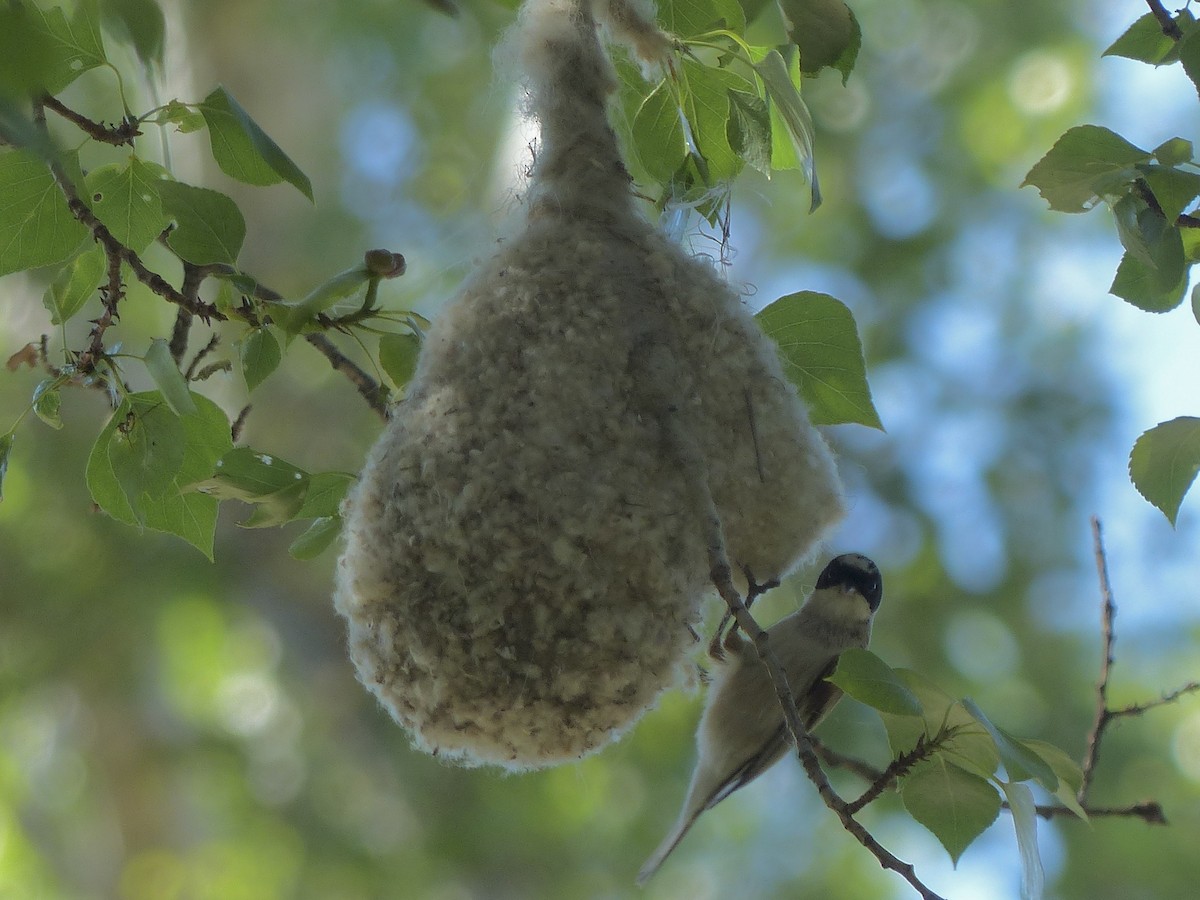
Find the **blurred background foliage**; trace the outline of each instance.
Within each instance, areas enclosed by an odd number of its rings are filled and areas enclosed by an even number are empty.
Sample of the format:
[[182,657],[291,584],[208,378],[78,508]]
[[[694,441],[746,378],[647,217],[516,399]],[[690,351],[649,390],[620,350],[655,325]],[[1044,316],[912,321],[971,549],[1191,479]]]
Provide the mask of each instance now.
[[[808,84],[825,205],[810,217],[800,176],[744,176],[734,191],[731,277],[758,305],[795,289],[826,290],[851,305],[859,322],[884,434],[853,425],[832,428],[854,509],[827,549],[865,551],[882,565],[887,589],[873,647],[891,665],[915,667],[953,693],[973,696],[1000,725],[1082,756],[1099,668],[1099,605],[1087,515],[1105,517],[1119,615],[1114,704],[1146,700],[1197,676],[1200,594],[1196,589],[1198,518],[1186,502],[1174,532],[1127,484],[1124,453],[1165,400],[1171,415],[1194,408],[1194,380],[1171,366],[1200,349],[1186,310],[1146,323],[1105,294],[1119,251],[1104,219],[1053,215],[1020,178],[1065,128],[1098,120],[1146,147],[1177,134],[1195,140],[1194,95],[1181,72],[1154,73],[1098,53],[1145,9],[1135,1],[857,0],[865,45],[848,86],[829,71]],[[287,557],[291,532],[241,530],[225,508],[212,565],[178,539],[135,531],[93,512],[82,474],[90,443],[110,412],[99,392],[66,395],[61,433],[29,421],[19,434],[0,506],[0,898],[579,898],[632,896],[635,870],[672,820],[689,775],[699,695],[672,692],[625,740],[581,764],[519,777],[456,769],[416,752],[354,679],[329,599],[332,551],[308,564]],[[217,173],[199,135],[171,136],[178,176],[234,195],[250,223],[242,266],[276,289],[298,293],[380,245],[407,255],[409,274],[383,286],[389,301],[431,313],[507,225],[524,144],[509,63],[495,76],[491,53],[512,12],[490,0],[470,0],[451,18],[415,0],[168,1],[167,75],[160,95],[197,101],[222,82],[313,179],[316,208],[287,186],[251,189]],[[1093,802],[1164,801],[1169,829],[1131,820],[1053,821],[1040,829],[1050,896],[1068,898],[1192,897],[1200,826],[1200,708],[1194,698],[1123,723],[1105,741]],[[645,893],[649,897],[904,897],[910,894],[833,823],[795,763],[787,761],[704,818]],[[311,470],[356,471],[380,423],[320,356],[300,346],[256,393],[244,440]],[[948,897],[1015,897],[1020,867],[1007,813],[952,869],[942,850],[888,795],[863,815],[870,829]],[[0,350],[6,356],[49,328],[37,272],[0,281]],[[874,715],[846,701],[821,730],[827,743],[881,764],[887,745]],[[170,309],[134,288],[119,327],[129,346],[169,327]],[[112,121],[110,72],[82,76],[62,99]],[[0,423],[20,414],[40,376],[27,370],[0,376]],[[761,604],[764,621],[792,610],[816,573],[803,572]],[[218,375],[205,389],[232,414],[247,400],[240,378]],[[693,222],[688,237],[696,251],[717,254],[719,238]]]

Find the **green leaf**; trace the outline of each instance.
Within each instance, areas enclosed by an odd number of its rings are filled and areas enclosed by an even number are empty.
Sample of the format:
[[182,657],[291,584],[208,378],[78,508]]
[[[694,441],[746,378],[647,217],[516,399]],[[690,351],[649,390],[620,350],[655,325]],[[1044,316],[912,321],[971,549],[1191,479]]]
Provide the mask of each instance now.
[[1191,293],[1191,305],[1194,317],[1198,324],[1200,324],[1200,284],[1197,284],[1193,289]]
[[221,170],[230,176],[245,183],[264,186],[286,181],[293,185],[311,201],[313,197],[311,181],[223,87],[218,87],[200,104],[199,109],[208,125],[212,152]]
[[1182,302],[1187,284],[1187,273],[1173,286],[1163,286],[1161,271],[1148,266],[1132,254],[1127,251],[1122,258],[1110,289],[1110,293],[1148,312],[1160,313],[1172,310]]
[[[218,499],[199,493],[180,493],[185,487],[207,477],[215,464],[231,447],[228,418],[216,404],[199,394],[192,394],[198,413],[182,417],[185,443],[183,459],[174,479],[175,491],[167,492],[159,499],[142,498],[142,519],[140,523],[129,504],[108,458],[107,447],[116,431],[126,421],[127,403],[113,416],[97,440],[87,463],[87,480],[90,492],[97,504],[116,520],[133,525],[140,524],[156,530],[177,535],[193,545],[211,560],[218,508]],[[130,399],[137,403],[154,402],[165,408],[157,391],[131,395]]]
[[1178,230],[1161,213],[1130,193],[1114,204],[1113,211],[1121,243],[1134,258],[1154,274],[1154,286],[1159,291],[1170,291],[1183,279],[1185,272],[1183,243]]
[[175,222],[176,226],[167,237],[167,242],[173,251],[186,261],[198,265],[223,264],[235,266],[246,232],[245,221],[235,201],[219,192],[173,181],[160,181],[158,187],[164,212]]
[[964,850],[998,817],[1001,806],[1000,795],[989,782],[938,756],[918,764],[901,783],[901,796],[905,806],[914,819],[935,835],[956,864]]
[[1161,25],[1152,13],[1145,13],[1104,51],[1103,56],[1117,56],[1151,64],[1156,66],[1172,62],[1176,59],[1176,42],[1170,37],[1163,33]]
[[1200,174],[1189,172],[1166,166],[1149,165],[1140,168],[1145,180],[1162,210],[1163,215],[1168,222],[1174,223],[1177,218],[1200,193]]
[[777,134],[781,140],[785,135],[791,139],[792,157],[782,152],[777,165],[775,146],[773,142],[772,162],[773,168],[790,168],[793,158],[804,173],[810,184],[812,193],[810,213],[820,205],[821,199],[814,159],[814,133],[811,115],[800,94],[801,77],[798,60],[794,55],[789,64],[778,51],[772,50],[754,67],[763,82],[772,105],[773,139],[777,124],[784,126]]
[[101,245],[96,245],[78,256],[67,266],[62,269],[44,293],[43,304],[50,313],[52,324],[59,325],[70,320],[98,290],[107,273],[107,258]]
[[61,400],[57,379],[52,378],[44,380],[37,385],[33,394],[32,407],[38,418],[51,427],[57,429],[61,429],[63,425],[60,412]]
[[0,276],[30,268],[57,263],[67,258],[80,245],[87,233],[86,227],[76,221],[45,163],[31,151],[16,150],[0,154]]
[[755,89],[750,82],[728,70],[702,64],[685,58],[682,65],[683,77],[680,83],[687,86],[683,96],[684,108],[696,148],[707,165],[706,180],[710,185],[732,180],[742,169],[744,162],[729,144],[728,125],[731,116],[729,95],[731,91],[750,93]]
[[175,124],[179,133],[191,133],[206,127],[206,122],[202,114],[192,107],[177,100],[171,100],[157,115],[152,121],[160,125]]
[[658,19],[662,28],[680,38],[693,37],[723,27],[740,35],[745,31],[745,18],[738,0],[663,0],[658,6]]
[[161,234],[167,223],[160,198],[159,185],[166,172],[160,167],[131,156],[125,165],[113,164],[91,171],[85,180],[89,203],[94,213],[106,226],[116,239],[127,246],[136,253],[140,253]]
[[343,522],[340,516],[333,515],[316,518],[307,529],[288,548],[289,555],[296,559],[303,560],[313,559],[333,543],[341,532]]
[[393,384],[398,388],[403,388],[411,380],[416,369],[421,343],[420,338],[415,334],[391,334],[382,336],[379,343],[379,362]]
[[730,115],[726,127],[729,147],[747,163],[764,174],[769,175],[771,170],[771,156],[772,152],[770,111],[764,100],[756,94],[731,89],[728,94]]
[[1154,155],[1158,162],[1164,166],[1172,167],[1184,163],[1192,161],[1194,153],[1192,142],[1180,137],[1176,137],[1167,140],[1153,150]]
[[139,58],[147,65],[157,65],[161,70],[163,63],[163,53],[165,33],[165,17],[156,0],[101,0],[101,8],[104,24],[112,34],[133,46]]
[[178,415],[195,414],[197,410],[186,381],[171,354],[167,341],[160,338],[153,340],[144,357],[144,362],[150,374],[170,408]]
[[109,435],[106,450],[109,466],[136,520],[144,522],[143,501],[159,501],[170,492],[177,493],[176,477],[182,465],[186,440],[182,421],[170,408],[161,394],[156,392],[147,397],[130,397],[114,415],[121,417],[118,425]]
[[632,130],[636,153],[641,164],[648,174],[663,184],[669,183],[682,163],[687,152],[685,135],[679,109],[668,82],[664,80],[643,100],[633,119]]
[[922,737],[940,740],[939,754],[963,769],[987,780],[993,775],[999,764],[999,753],[990,735],[976,719],[970,715],[960,702],[918,673],[908,669],[895,669],[894,674],[920,701],[923,712],[923,721],[907,716],[882,715],[893,755],[897,756],[914,748]]
[[858,423],[882,429],[866,380],[864,359],[853,315],[843,303],[825,294],[804,291],[782,297],[759,312],[756,317],[765,334],[776,342],[786,374],[796,386],[809,408],[814,424]]
[[3,483],[7,470],[12,449],[14,442],[14,434],[10,432],[0,436],[0,501],[3,501]]
[[338,516],[342,500],[355,481],[354,475],[338,472],[325,472],[311,475],[307,493],[298,514],[298,518]]
[[1132,483],[1145,499],[1161,511],[1174,527],[1180,506],[1200,469],[1200,418],[1180,417],[1160,424],[1142,434],[1135,443],[1129,458],[1129,472]]
[[42,82],[47,93],[57,94],[84,72],[107,63],[101,35],[92,4],[78,2],[69,20],[61,6],[44,10],[35,5],[25,7],[35,28],[46,37],[50,56],[44,63]]
[[273,333],[266,327],[253,329],[248,336],[242,340],[240,356],[243,374],[249,390],[252,391],[278,367],[282,357],[279,344]]
[[1152,156],[1110,130],[1099,126],[1083,125],[1068,130],[1042,159],[1031,168],[1021,186],[1033,185],[1053,209],[1060,212],[1077,213],[1089,210],[1101,199],[1115,199],[1126,193],[1127,187],[1138,175],[1136,165],[1151,162]]
[[1185,72],[1198,91],[1200,91],[1200,36],[1200,30],[1190,30],[1178,44],[1178,52],[1180,61]]
[[226,452],[215,464],[211,472],[193,487],[221,499],[237,499],[249,502],[256,502],[297,484],[307,483],[308,473],[276,457],[255,451],[247,447],[237,447]]
[[48,84],[62,68],[56,58],[57,43],[46,33],[40,16],[31,15],[19,4],[5,4],[0,7],[0,97],[12,100],[46,92]]
[[1027,784],[1000,782],[1008,801],[1015,829],[1022,866],[1022,881],[1021,894],[1022,900],[1041,900],[1044,892],[1044,871],[1037,842],[1037,812],[1032,792]]
[[789,35],[799,48],[801,69],[806,74],[815,74],[824,67],[836,67],[847,77],[861,45],[861,32],[851,11],[842,0],[780,0],[780,6],[786,21]]
[[962,702],[967,711],[987,730],[994,740],[1010,779],[1016,781],[1035,779],[1052,793],[1058,789],[1058,778],[1053,769],[1036,753],[1027,748],[1022,742],[991,722],[979,707],[970,698],[965,698]]
[[319,314],[332,307],[339,301],[355,294],[374,277],[363,264],[342,272],[322,283],[301,300],[293,303],[279,303],[272,306],[272,314],[277,323],[292,335],[298,333]]
[[273,527],[284,524],[300,517],[300,511],[303,507],[308,487],[307,479],[288,486],[272,494],[263,496],[257,499],[253,510],[248,518],[238,524],[245,528],[256,528]]
[[920,717],[924,713],[919,699],[897,676],[895,672],[876,655],[865,649],[852,648],[843,652],[839,659],[835,673],[827,679],[855,699],[879,711],[895,715]]
[[1078,803],[1077,796],[1083,782],[1083,773],[1079,764],[1060,748],[1043,741],[1032,739],[1020,740],[1025,748],[1039,756],[1055,773],[1059,780],[1058,788],[1053,792],[1053,796],[1078,817],[1086,821],[1088,817],[1084,809]]

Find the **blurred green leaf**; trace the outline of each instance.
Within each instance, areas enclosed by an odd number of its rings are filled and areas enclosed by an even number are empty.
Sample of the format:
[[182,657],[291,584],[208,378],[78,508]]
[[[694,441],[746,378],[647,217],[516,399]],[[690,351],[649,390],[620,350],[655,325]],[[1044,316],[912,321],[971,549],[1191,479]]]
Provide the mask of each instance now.
[[144,357],[144,362],[150,374],[170,408],[178,415],[195,414],[197,410],[186,381],[171,354],[168,343],[165,339],[155,338],[151,343]]
[[30,268],[52,264],[64,260],[80,245],[87,233],[86,228],[76,221],[45,163],[31,151],[18,150],[0,153],[0,276]]
[[1184,37],[1178,44],[1178,51],[1179,59],[1185,72],[1199,93],[1200,91],[1200,29],[1191,29],[1185,33]]
[[52,324],[59,325],[69,321],[86,303],[90,298],[96,295],[100,286],[106,280],[107,258],[103,248],[99,245],[95,245],[78,256],[67,266],[60,271],[43,295],[43,304],[50,313]]
[[858,423],[882,429],[866,380],[864,359],[853,315],[843,303],[825,294],[804,291],[782,297],[760,311],[756,317],[765,334],[773,339],[778,346],[785,372],[797,387],[809,408],[814,424]]
[[1001,761],[1007,770],[1010,780],[1019,781],[1035,779],[1053,794],[1058,788],[1058,778],[1053,769],[1037,753],[1032,751],[1019,740],[992,723],[973,700],[966,698],[962,702],[967,711],[985,728],[992,737],[1000,754]]
[[865,649],[852,648],[843,652],[839,659],[835,673],[827,679],[855,699],[879,711],[895,715],[920,717],[923,711],[919,699],[897,676],[895,672],[879,657]]
[[231,177],[248,184],[264,186],[286,181],[293,185],[312,202],[313,198],[311,181],[223,87],[218,87],[198,106],[208,126],[212,152],[221,170]]
[[98,21],[95,16],[94,4],[79,2],[75,7],[69,19],[61,6],[43,10],[36,5],[25,5],[34,26],[47,40],[48,58],[42,62],[41,82],[48,94],[57,94],[84,72],[107,63]]
[[0,501],[3,501],[3,485],[7,470],[12,449],[14,442],[14,434],[11,432],[0,435]]
[[319,285],[300,301],[293,303],[280,303],[272,306],[272,318],[290,334],[300,333],[317,315],[332,307],[338,302],[357,293],[374,277],[362,264],[336,275]]
[[60,411],[61,403],[58,379],[49,377],[38,384],[34,391],[32,402],[33,411],[44,423],[55,429],[61,429],[63,425]]
[[920,700],[924,721],[908,716],[881,714],[894,757],[914,748],[921,738],[940,740],[938,753],[961,768],[986,780],[994,774],[999,763],[999,753],[990,735],[978,721],[971,716],[959,701],[918,673],[907,669],[894,669],[894,675]]
[[780,0],[780,6],[788,26],[789,35],[800,49],[800,66],[805,74],[816,74],[821,68],[832,67],[843,73],[843,83],[853,68],[861,43],[861,30],[850,8],[841,0]]
[[282,356],[278,341],[270,329],[264,326],[252,330],[241,342],[240,359],[243,373],[248,388],[251,392],[268,377],[280,364]]
[[158,187],[164,212],[174,221],[176,226],[167,237],[167,243],[181,258],[196,265],[224,264],[235,266],[246,234],[246,223],[235,201],[219,192],[174,181],[160,181]]
[[398,333],[385,335],[380,339],[378,352],[380,365],[384,370],[395,387],[402,388],[410,381],[415,372],[420,351],[421,341],[418,335]]
[[298,512],[298,518],[311,518],[330,517],[338,515],[341,503],[349,489],[355,483],[355,476],[346,473],[336,472],[324,472],[312,475],[304,502]]
[[1048,153],[1031,168],[1021,186],[1033,185],[1053,209],[1061,212],[1076,213],[1087,211],[1102,199],[1115,199],[1125,194],[1128,186],[1138,176],[1136,165],[1150,162],[1153,157],[1109,129],[1093,125],[1085,125],[1072,128],[1062,135]]
[[1200,417],[1179,417],[1158,425],[1142,434],[1135,443],[1129,458],[1129,475],[1135,487],[1144,498],[1161,511],[1174,527],[1182,500],[1190,488],[1200,468]]
[[172,100],[151,119],[158,124],[175,124],[179,133],[192,133],[208,126],[204,117],[198,110],[177,100]]
[[[777,50],[771,50],[762,60],[755,64],[755,70],[762,79],[771,103],[773,144],[772,155],[772,166],[778,169],[791,168],[793,159],[804,173],[811,187],[810,213],[820,206],[821,196],[815,165],[814,148],[815,140],[811,115],[800,93],[801,76],[798,59],[794,56],[788,63]],[[791,138],[792,157],[784,153],[777,154],[779,143],[785,136]]]
[[1007,798],[1015,829],[1022,868],[1022,900],[1041,900],[1044,892],[1044,873],[1037,841],[1037,812],[1032,792],[1027,784],[1002,782],[1001,786]]
[[308,473],[279,458],[244,447],[237,447],[226,452],[215,464],[211,472],[194,487],[221,499],[236,499],[253,502],[298,484],[307,482]]
[[1156,290],[1170,290],[1181,282],[1185,273],[1183,244],[1178,230],[1157,210],[1151,208],[1142,200],[1130,193],[1113,205],[1113,212],[1121,242],[1125,249],[1154,276]]
[[12,99],[27,97],[46,90],[49,83],[61,75],[61,66],[57,58],[57,43],[46,32],[39,17],[28,12],[19,4],[0,5],[0,96]]
[[682,65],[683,77],[680,84],[687,86],[683,94],[684,108],[696,148],[707,164],[707,181],[710,185],[731,181],[741,170],[745,163],[729,144],[728,127],[730,116],[730,91],[752,93],[755,87],[745,79],[726,69],[702,64],[690,59],[684,59]]
[[1173,167],[1154,165],[1146,165],[1140,169],[1166,220],[1172,223],[1200,193],[1200,174],[1182,171]]
[[766,175],[770,175],[772,146],[770,110],[764,100],[755,93],[750,93],[739,90],[730,90],[728,94],[730,115],[726,127],[729,147],[749,165]]
[[340,533],[343,524],[340,516],[333,515],[315,518],[310,526],[289,546],[288,551],[293,558],[301,560],[313,559],[328,547],[334,543]]
[[165,32],[165,17],[156,0],[101,0],[100,6],[104,24],[113,35],[133,46],[139,58],[147,65],[154,65],[162,69]]
[[1162,166],[1173,167],[1186,162],[1192,162],[1194,151],[1192,142],[1179,137],[1175,137],[1165,141],[1153,150],[1154,156]]
[[117,240],[124,244],[136,253],[140,253],[159,236],[167,224],[159,193],[159,185],[166,171],[160,167],[131,155],[126,163],[109,165],[90,172],[85,179],[88,204]]
[[256,498],[250,515],[244,520],[238,523],[241,528],[263,528],[281,525],[300,517],[300,511],[304,504],[309,482],[305,479],[289,485],[271,494],[263,495]]
[[936,836],[956,864],[964,850],[998,817],[1001,806],[1000,794],[988,781],[966,771],[941,757],[935,757],[918,764],[901,783],[900,792],[905,807],[913,818]]
[[1022,739],[1021,743],[1025,748],[1038,755],[1055,773],[1059,781],[1057,789],[1052,792],[1055,798],[1082,820],[1087,820],[1087,814],[1078,803],[1077,796],[1083,782],[1083,773],[1080,765],[1063,750],[1045,741],[1030,739]]

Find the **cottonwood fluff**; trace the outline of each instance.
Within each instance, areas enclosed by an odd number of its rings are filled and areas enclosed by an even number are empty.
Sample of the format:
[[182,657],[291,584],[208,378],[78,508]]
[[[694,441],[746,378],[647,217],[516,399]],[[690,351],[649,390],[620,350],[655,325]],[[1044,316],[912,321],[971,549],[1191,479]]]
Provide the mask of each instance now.
[[[516,27],[532,113],[541,132],[522,231],[477,271],[433,323],[408,392],[373,450],[345,508],[346,542],[337,572],[336,608],[348,620],[350,651],[360,678],[423,750],[466,763],[533,768],[577,759],[617,738],[684,672],[701,599],[709,589],[708,522],[714,501],[730,558],[764,579],[790,571],[843,511],[833,458],[783,374],[776,353],[736,296],[706,262],[691,259],[640,217],[605,109],[616,78],[597,34],[590,0],[529,0]],[[611,31],[647,53],[668,46],[663,35],[626,7],[596,6]]]

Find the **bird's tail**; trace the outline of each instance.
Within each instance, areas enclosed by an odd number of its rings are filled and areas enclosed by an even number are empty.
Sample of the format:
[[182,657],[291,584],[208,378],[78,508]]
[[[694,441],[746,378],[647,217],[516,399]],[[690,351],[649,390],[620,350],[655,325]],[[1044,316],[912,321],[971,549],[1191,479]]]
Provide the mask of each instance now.
[[640,869],[636,881],[639,886],[643,886],[658,870],[670,854],[678,845],[704,810],[703,806],[692,810],[690,803],[674,827],[667,835],[659,846]]

